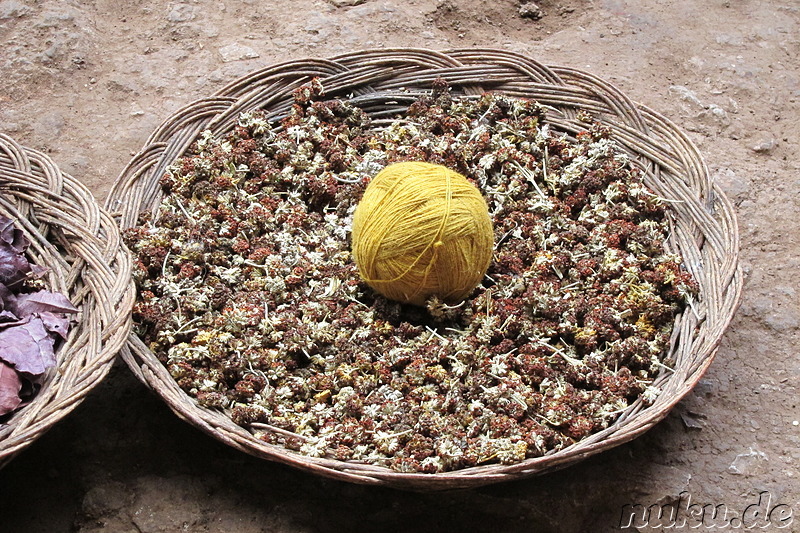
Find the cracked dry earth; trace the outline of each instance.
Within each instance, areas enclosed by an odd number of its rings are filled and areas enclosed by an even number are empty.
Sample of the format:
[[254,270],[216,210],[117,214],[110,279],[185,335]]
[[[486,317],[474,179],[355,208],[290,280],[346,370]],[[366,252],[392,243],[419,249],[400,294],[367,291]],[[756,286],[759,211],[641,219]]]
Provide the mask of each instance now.
[[[363,487],[322,479],[248,456],[209,438],[177,418],[119,363],[85,402],[0,471],[0,532],[192,532],[431,531],[573,532],[618,530],[624,504],[667,504],[690,494],[693,503],[721,505],[739,516],[762,498],[762,506],[800,514],[800,411],[797,398],[800,363],[798,352],[798,199],[800,191],[800,59],[800,5],[792,0],[659,0],[543,0],[539,2],[455,0],[333,0],[127,1],[0,0],[0,129],[27,146],[47,152],[63,170],[83,180],[100,200],[147,135],[175,110],[246,73],[286,59],[326,56],[371,47],[416,46],[431,48],[496,47],[524,53],[544,63],[584,69],[615,84],[631,98],[671,118],[699,145],[713,176],[735,203],[741,232],[741,264],[746,276],[742,304],[710,369],[693,392],[662,422],[640,438],[556,473],[482,489],[426,495]],[[783,529],[774,522],[764,530],[799,531],[800,518],[794,516]]]

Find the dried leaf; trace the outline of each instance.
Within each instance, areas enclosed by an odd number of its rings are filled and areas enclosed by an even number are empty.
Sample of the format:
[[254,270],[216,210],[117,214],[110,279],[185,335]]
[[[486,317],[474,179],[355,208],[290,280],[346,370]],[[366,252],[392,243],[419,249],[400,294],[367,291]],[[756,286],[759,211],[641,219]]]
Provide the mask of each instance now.
[[15,227],[13,220],[1,215],[0,216],[0,241],[8,245],[17,252],[22,253],[27,249],[30,244],[30,242],[21,230]]
[[22,382],[16,371],[11,366],[0,361],[0,416],[4,415],[19,407],[22,402],[19,395],[22,386]]
[[17,295],[15,304],[13,309],[16,315],[22,317],[28,316],[35,313],[77,313],[77,309],[62,293],[56,293],[44,290],[41,290],[37,292]]
[[15,296],[3,283],[0,283],[0,309],[5,309],[8,307],[13,307],[13,303],[17,300]]
[[7,310],[2,310],[0,313],[0,328],[15,325],[20,322],[19,318],[11,312]]
[[4,216],[0,215],[0,282],[8,285],[12,285],[17,283],[23,279],[31,272],[31,266],[24,254],[30,243],[22,231],[16,228],[12,220]]
[[0,282],[6,285],[14,285],[24,279],[31,271],[30,264],[23,252],[16,250],[15,246],[0,239]]
[[62,339],[66,340],[70,324],[70,320],[62,316],[48,312],[42,312],[38,314],[41,319],[46,330],[52,333],[59,335]]
[[31,401],[41,387],[40,382],[46,370],[56,364],[54,349],[56,335],[66,339],[70,321],[64,315],[78,312],[76,308],[65,295],[44,290],[30,293],[18,293],[26,288],[22,282],[28,277],[39,278],[48,272],[49,268],[30,264],[24,254],[30,243],[21,230],[15,228],[11,220],[0,215],[0,417]]
[[0,330],[0,359],[14,366],[17,371],[35,375],[41,375],[49,368],[55,365],[56,361],[54,350],[54,340],[47,331],[41,318],[32,316],[29,321],[23,324],[6,328]]
[[49,267],[37,265],[38,264],[30,264],[31,271],[31,275],[37,279],[42,277],[46,274],[51,270]]

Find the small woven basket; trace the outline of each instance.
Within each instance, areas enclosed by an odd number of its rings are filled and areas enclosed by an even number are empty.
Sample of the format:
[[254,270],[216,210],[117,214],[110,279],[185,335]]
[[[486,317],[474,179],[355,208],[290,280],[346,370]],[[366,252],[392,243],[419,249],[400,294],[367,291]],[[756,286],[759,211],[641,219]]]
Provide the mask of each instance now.
[[10,218],[32,243],[27,252],[30,262],[50,268],[44,279],[48,290],[64,294],[79,310],[65,342],[56,347],[57,364],[46,373],[41,388],[31,402],[10,415],[0,426],[0,467],[74,409],[92,388],[105,377],[115,357],[130,334],[131,324],[130,312],[135,298],[135,288],[131,280],[131,263],[128,253],[121,244],[119,230],[114,220],[97,204],[89,190],[72,177],[64,173],[44,154],[22,147],[6,135],[0,134],[0,214]]
[[210,129],[215,136],[229,133],[241,112],[263,108],[273,120],[284,116],[292,103],[292,91],[317,76],[323,84],[326,97],[347,99],[375,118],[399,117],[419,95],[429,92],[433,81],[443,77],[450,85],[453,94],[476,95],[488,90],[533,99],[546,106],[546,117],[552,129],[572,135],[586,127],[575,116],[586,111],[611,129],[614,137],[646,175],[646,183],[661,197],[671,199],[674,227],[667,247],[683,256],[686,265],[700,285],[700,293],[691,310],[677,318],[668,356],[677,363],[673,372],[664,371],[653,384],[663,392],[647,407],[640,399],[627,409],[610,427],[557,452],[511,465],[487,465],[439,474],[402,474],[382,467],[306,456],[260,441],[221,412],[199,406],[196,401],[180,389],[167,370],[135,335],[121,354],[136,375],[162,397],[178,415],[218,439],[248,453],[337,479],[415,490],[439,490],[484,485],[554,470],[637,437],[665,417],[671,408],[698,382],[710,363],[738,304],[743,281],[738,266],[738,233],[732,206],[710,179],[707,168],[692,142],[663,116],[633,102],[612,85],[584,72],[562,67],[548,67],[518,54],[495,50],[475,49],[440,52],[418,49],[364,50],[332,58],[288,62],[258,71],[232,83],[213,96],[189,104],[164,122],[152,135],[116,181],[106,206],[119,214],[122,228],[134,226],[140,212],[153,210],[161,200],[159,180],[167,168],[184,153],[203,130]]

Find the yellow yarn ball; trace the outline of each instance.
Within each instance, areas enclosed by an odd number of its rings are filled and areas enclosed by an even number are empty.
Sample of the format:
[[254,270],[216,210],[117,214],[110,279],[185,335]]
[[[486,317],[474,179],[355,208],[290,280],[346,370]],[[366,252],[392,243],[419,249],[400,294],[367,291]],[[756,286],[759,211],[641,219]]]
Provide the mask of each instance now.
[[422,306],[430,296],[436,296],[446,303],[455,304],[468,297],[482,279],[490,263],[493,251],[493,230],[486,203],[479,190],[463,176],[443,166],[420,162],[402,162],[387,166],[371,181],[355,211],[352,230],[352,252],[361,277],[375,290],[389,299]]

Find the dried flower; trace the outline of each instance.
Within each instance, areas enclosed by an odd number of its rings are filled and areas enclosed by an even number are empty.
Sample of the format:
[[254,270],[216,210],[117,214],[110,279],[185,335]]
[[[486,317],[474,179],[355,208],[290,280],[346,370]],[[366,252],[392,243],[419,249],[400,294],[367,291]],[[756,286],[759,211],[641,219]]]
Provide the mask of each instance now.
[[[136,275],[140,296],[134,314],[139,333],[181,386],[203,406],[222,410],[261,439],[305,454],[382,465],[401,472],[443,472],[491,462],[510,464],[558,450],[607,426],[639,397],[650,403],[658,392],[650,385],[657,373],[669,371],[665,355],[674,318],[699,289],[678,258],[663,251],[670,216],[664,202],[645,188],[639,171],[611,138],[609,130],[583,116],[588,128],[573,139],[551,128],[541,107],[533,101],[494,94],[457,99],[441,81],[393,121],[371,122],[368,115],[348,102],[320,100],[324,88],[316,81],[296,90],[294,106],[280,123],[272,123],[259,111],[241,114],[237,127],[222,139],[206,133],[163,177],[164,198],[155,217],[144,216],[125,236],[136,257]],[[495,260],[473,298],[453,307],[431,297],[425,309],[386,301],[360,281],[348,250],[353,211],[368,181],[388,163],[419,159],[447,166],[468,177],[484,194],[495,224]]]

